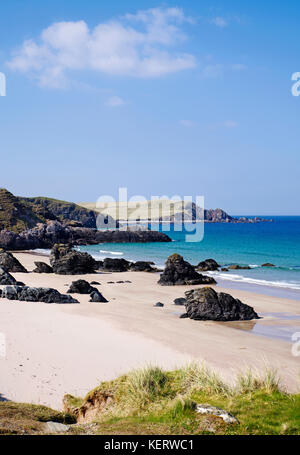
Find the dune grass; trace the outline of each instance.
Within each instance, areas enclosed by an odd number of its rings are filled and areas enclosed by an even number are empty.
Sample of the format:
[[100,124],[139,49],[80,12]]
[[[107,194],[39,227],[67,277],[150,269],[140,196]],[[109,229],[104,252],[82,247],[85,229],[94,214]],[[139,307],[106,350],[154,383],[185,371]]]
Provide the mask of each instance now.
[[[173,371],[166,371],[156,366],[149,365],[144,368],[134,370],[112,381],[104,382],[82,399],[66,395],[64,401],[69,412],[76,416],[81,409],[90,410],[95,402],[97,407],[102,395],[114,397],[93,416],[93,420],[88,423],[84,421],[71,427],[70,434],[84,434],[91,431],[91,423],[94,434],[114,435],[119,434],[144,434],[171,435],[206,434],[239,435],[256,434],[271,435],[300,434],[300,394],[291,395],[285,392],[281,385],[276,373],[273,369],[267,369],[263,374],[250,370],[238,375],[235,381],[229,384],[203,363],[192,363]],[[221,418],[211,415],[200,415],[195,411],[196,404],[208,404],[228,411],[238,419],[239,424],[225,424]],[[10,408],[10,422],[19,422],[18,417],[13,417],[19,415],[20,408]],[[0,403],[0,430],[4,408],[12,405],[8,403]],[[39,423],[41,420],[40,411],[29,411]],[[52,418],[53,411],[43,409],[43,414]],[[58,414],[58,419],[65,419],[67,414]],[[34,406],[32,405],[16,405],[12,406]]]

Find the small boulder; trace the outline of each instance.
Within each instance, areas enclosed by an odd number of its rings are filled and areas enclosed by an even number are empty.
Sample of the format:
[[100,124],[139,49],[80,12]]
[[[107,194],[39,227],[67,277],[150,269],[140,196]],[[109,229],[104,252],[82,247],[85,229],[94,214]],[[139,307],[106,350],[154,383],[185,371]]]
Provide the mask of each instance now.
[[130,266],[130,262],[122,258],[105,258],[103,262],[103,264],[100,268],[105,271],[114,272],[124,272],[129,270]]
[[248,266],[242,266],[235,264],[233,265],[231,265],[227,268],[230,270],[249,270],[252,268]]
[[230,269],[223,267],[225,268],[221,268],[221,271],[224,272],[228,272],[229,270]]
[[49,421],[44,424],[44,432],[50,434],[64,433],[68,431],[70,428],[70,426],[56,422]]
[[152,306],[156,307],[164,307],[164,304],[160,302],[158,302]]
[[91,286],[87,281],[80,279],[81,280],[73,281],[67,293],[87,294],[91,294],[91,292],[97,291],[97,289]]
[[15,273],[16,272],[27,273],[27,271],[23,265],[9,252],[1,248],[0,251],[0,266],[4,268],[7,272]]
[[186,311],[189,318],[195,320],[231,321],[242,321],[256,319],[260,319],[252,307],[242,303],[240,300],[234,298],[230,295],[225,293],[218,293],[213,289],[209,287],[198,289],[185,292],[186,300]]
[[36,267],[33,271],[35,273],[46,273],[48,274],[53,273],[53,268],[49,265],[47,263],[43,262],[36,261],[34,263]]
[[184,285],[212,284],[216,284],[214,278],[202,275],[195,271],[194,267],[183,259],[183,257],[178,254],[174,254],[169,257],[166,263],[166,267],[160,277],[158,284],[165,286]]
[[156,268],[152,267],[153,263],[151,262],[142,261],[138,261],[134,263],[133,262],[130,266],[130,270],[132,271],[139,272],[146,272],[150,273],[152,272],[156,272],[157,270]]
[[184,298],[178,298],[174,300],[174,304],[178,306],[184,306],[186,303],[186,299]]
[[219,417],[226,423],[229,424],[239,424],[239,421],[233,415],[226,411],[219,408],[204,404],[200,404],[196,405],[196,412],[203,415],[207,414]]
[[93,281],[89,284],[94,285],[101,285],[101,283],[96,281]]
[[271,263],[265,263],[264,265],[263,263],[261,267],[275,267],[275,265]]
[[97,290],[91,292],[90,296],[91,298],[89,302],[100,303],[107,303],[108,301],[108,300],[104,298],[102,294]]
[[207,259],[204,261],[200,262],[196,268],[200,271],[216,271],[221,266],[213,259]]

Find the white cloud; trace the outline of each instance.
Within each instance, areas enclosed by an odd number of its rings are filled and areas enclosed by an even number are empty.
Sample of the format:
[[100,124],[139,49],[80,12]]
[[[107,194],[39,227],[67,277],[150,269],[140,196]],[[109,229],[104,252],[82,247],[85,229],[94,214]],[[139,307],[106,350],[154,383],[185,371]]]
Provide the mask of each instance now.
[[227,26],[228,24],[227,20],[226,20],[222,17],[218,16],[211,20],[211,24],[212,23],[218,27],[223,28]]
[[117,96],[112,96],[106,101],[106,105],[110,107],[116,107],[121,106],[125,104],[124,100],[121,97]]
[[156,8],[139,12],[135,15],[129,14],[116,20],[98,24],[94,29],[90,29],[85,21],[71,22],[58,22],[51,25],[42,32],[39,40],[27,40],[16,52],[8,64],[11,69],[19,71],[37,79],[41,86],[64,87],[67,83],[68,72],[76,70],[89,70],[110,75],[122,75],[136,77],[156,77],[195,67],[196,63],[195,57],[191,54],[176,52],[176,45],[183,43],[186,39],[182,26],[184,22],[191,23],[191,19],[186,17],[180,8]]

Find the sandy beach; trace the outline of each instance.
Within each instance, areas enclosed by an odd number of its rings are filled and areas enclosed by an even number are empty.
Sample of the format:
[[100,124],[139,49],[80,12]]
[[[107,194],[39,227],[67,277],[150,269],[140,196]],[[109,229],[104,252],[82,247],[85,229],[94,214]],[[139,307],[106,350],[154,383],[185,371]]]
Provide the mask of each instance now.
[[[0,357],[0,398],[10,400],[48,405],[61,410],[63,394],[67,393],[83,396],[101,381],[113,378],[131,369],[150,363],[170,368],[182,365],[193,359],[204,361],[223,375],[226,379],[231,380],[236,373],[249,367],[262,369],[267,365],[277,369],[284,386],[291,392],[296,392],[299,387],[300,358],[292,355],[291,333],[300,332],[300,307],[297,301],[235,290],[217,288],[254,307],[262,319],[255,321],[231,323],[202,322],[178,318],[185,308],[173,305],[174,298],[183,297],[187,286],[165,287],[157,285],[158,275],[140,272],[104,273],[81,276],[61,276],[52,274],[18,273],[12,274],[19,280],[30,286],[52,287],[65,294],[72,281],[81,278],[91,281],[99,281],[102,285],[96,286],[109,302],[105,304],[89,303],[88,295],[73,295],[81,304],[63,305],[17,302],[0,299],[0,330],[6,337],[6,357]],[[48,262],[48,258],[28,253],[15,253],[16,258],[30,271],[34,269],[34,261],[39,260]],[[152,307],[157,301],[166,304],[163,308]],[[115,283],[128,280],[132,283]]]

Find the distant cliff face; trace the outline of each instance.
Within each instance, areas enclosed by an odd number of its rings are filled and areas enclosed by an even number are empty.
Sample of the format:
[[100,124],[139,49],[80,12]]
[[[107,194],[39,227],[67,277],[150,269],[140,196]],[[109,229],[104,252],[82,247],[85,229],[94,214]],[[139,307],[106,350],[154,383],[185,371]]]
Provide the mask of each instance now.
[[5,189],[0,189],[0,230],[5,229],[14,232],[21,232],[34,227],[39,223],[44,223],[48,221],[57,221],[74,225],[78,224],[84,227],[92,228],[96,228],[96,219],[97,215],[94,211],[85,209],[76,204],[43,197],[29,198],[17,197]]

